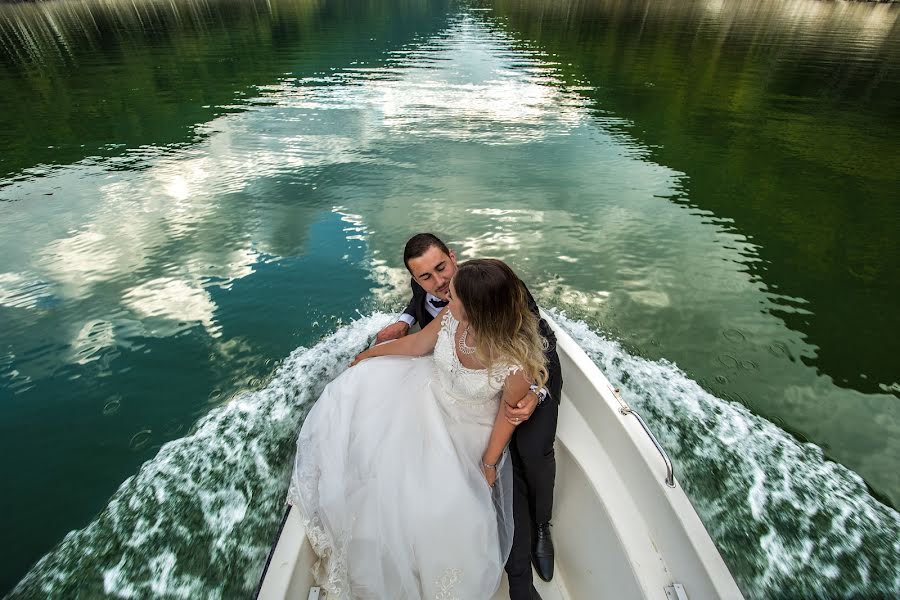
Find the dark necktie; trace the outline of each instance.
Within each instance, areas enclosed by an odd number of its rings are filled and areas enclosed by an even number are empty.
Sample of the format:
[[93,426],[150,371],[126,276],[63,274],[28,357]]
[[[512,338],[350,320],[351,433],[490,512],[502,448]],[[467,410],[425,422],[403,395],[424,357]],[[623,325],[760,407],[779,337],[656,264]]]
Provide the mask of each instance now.
[[430,298],[429,301],[434,307],[438,308],[442,308],[446,306],[449,302],[446,300],[441,300],[437,298]]

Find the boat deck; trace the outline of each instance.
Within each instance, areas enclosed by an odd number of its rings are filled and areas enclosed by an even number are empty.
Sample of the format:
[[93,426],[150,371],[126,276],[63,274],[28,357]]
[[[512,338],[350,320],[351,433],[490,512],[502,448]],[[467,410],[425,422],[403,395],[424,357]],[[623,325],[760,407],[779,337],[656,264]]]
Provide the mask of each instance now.
[[[534,584],[541,596],[542,600],[570,600],[572,597],[566,588],[563,576],[559,571],[558,564],[552,581],[548,583],[541,580],[536,573],[533,574]],[[505,574],[502,583],[496,594],[492,598],[492,600],[509,600],[508,586]]]

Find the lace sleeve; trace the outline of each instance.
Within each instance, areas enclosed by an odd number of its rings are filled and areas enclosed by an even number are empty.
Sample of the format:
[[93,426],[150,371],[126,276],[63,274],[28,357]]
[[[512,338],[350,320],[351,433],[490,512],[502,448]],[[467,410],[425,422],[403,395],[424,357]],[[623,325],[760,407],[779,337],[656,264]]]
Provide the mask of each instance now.
[[523,369],[518,365],[506,365],[498,364],[491,370],[491,378],[494,384],[497,388],[501,388],[505,383],[507,378],[511,375]]

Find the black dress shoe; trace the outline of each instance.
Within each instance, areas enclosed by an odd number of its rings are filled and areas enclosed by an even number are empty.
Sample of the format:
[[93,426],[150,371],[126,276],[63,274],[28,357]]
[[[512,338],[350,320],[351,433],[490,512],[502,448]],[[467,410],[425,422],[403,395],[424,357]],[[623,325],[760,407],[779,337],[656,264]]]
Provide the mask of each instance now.
[[537,573],[541,579],[547,582],[551,581],[554,573],[554,549],[550,529],[551,525],[550,522],[538,524],[535,534],[535,543],[532,554],[532,558],[533,564]]

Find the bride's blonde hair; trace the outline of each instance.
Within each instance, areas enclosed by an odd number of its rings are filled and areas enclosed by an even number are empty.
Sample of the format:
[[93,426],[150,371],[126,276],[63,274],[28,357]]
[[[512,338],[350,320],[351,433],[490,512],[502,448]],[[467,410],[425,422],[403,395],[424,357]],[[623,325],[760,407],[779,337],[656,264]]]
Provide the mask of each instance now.
[[530,309],[526,287],[507,264],[497,259],[473,259],[459,265],[454,278],[454,287],[458,298],[462,304],[469,322],[477,337],[475,356],[487,369],[500,362],[521,367],[526,378],[541,387],[545,385],[548,377],[544,351],[548,343],[539,333],[539,319]]

